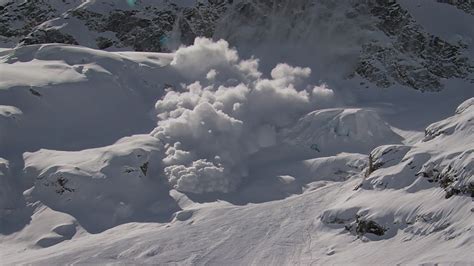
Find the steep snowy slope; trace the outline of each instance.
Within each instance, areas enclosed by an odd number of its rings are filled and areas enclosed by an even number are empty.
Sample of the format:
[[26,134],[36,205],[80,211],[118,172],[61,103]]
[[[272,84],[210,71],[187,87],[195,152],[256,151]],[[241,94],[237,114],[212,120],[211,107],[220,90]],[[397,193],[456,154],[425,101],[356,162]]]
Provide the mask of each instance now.
[[[281,200],[250,204],[240,206],[225,202],[195,203],[191,198],[174,190],[169,193],[183,210],[175,214],[170,223],[130,223],[93,235],[86,233],[77,234],[69,241],[44,249],[38,248],[19,251],[23,241],[17,237],[1,246],[7,263],[121,263],[221,264],[226,263],[251,264],[302,264],[351,263],[368,264],[423,263],[472,263],[473,258],[471,251],[474,245],[472,205],[471,194],[459,193],[447,198],[444,189],[436,182],[430,182],[428,177],[416,174],[418,168],[424,169],[434,163],[428,158],[437,158],[441,154],[450,158],[450,152],[427,135],[427,139],[407,148],[401,146],[381,147],[371,153],[372,159],[356,154],[341,154],[337,156],[284,164],[260,170],[258,175],[261,179],[255,183],[249,183],[239,196],[251,195],[264,200],[265,196],[256,194],[272,191],[269,195],[280,195]],[[466,124],[473,116],[472,99],[460,107],[456,115],[429,127],[433,128],[441,124],[457,126],[454,131],[438,136],[451,143],[449,150],[463,149],[472,157],[472,134],[464,135],[472,129],[472,124]],[[460,173],[453,185],[472,183],[472,159],[468,165],[457,165],[458,160],[447,160],[436,166],[444,167],[443,163],[452,163],[454,171]],[[397,169],[404,169],[407,164],[415,165],[417,169],[413,170],[412,177]],[[40,210],[26,229],[35,226],[45,212]],[[391,178],[384,181],[379,179],[385,175]],[[48,211],[52,217],[59,217]]]
[[[13,152],[29,147],[35,148],[46,147],[65,147],[65,143],[69,143],[69,148],[85,147],[78,139],[90,142],[86,145],[98,145],[89,141],[96,141],[105,136],[113,136],[107,141],[111,142],[121,136],[150,128],[153,122],[147,114],[153,104],[153,100],[159,97],[161,84],[144,84],[140,77],[150,75],[150,66],[145,63],[133,62],[117,54],[106,53],[85,48],[54,45],[38,45],[3,51],[0,55],[2,62],[0,69],[2,76],[0,83],[0,104],[13,111],[8,111],[4,123],[11,125],[2,132],[5,136],[2,140],[2,154]],[[125,73],[135,72],[137,76],[130,79]],[[140,93],[134,88],[140,86]],[[155,64],[159,65],[159,60],[155,60]],[[9,131],[15,126],[16,131]],[[105,139],[98,143],[104,144]]]
[[473,263],[474,235],[474,144],[473,29],[474,17],[470,6],[460,1],[337,1],[215,0],[201,1],[9,0],[0,1],[0,41],[5,48],[0,49],[0,264],[83,264],[260,265]]
[[[310,82],[311,69],[279,64],[268,74],[259,71],[259,63],[255,58],[244,59],[224,41],[197,39],[192,46],[181,48],[173,54],[99,51],[81,47],[58,45],[34,45],[3,51],[1,69],[10,74],[1,82],[2,124],[1,205],[1,255],[6,264],[27,263],[145,263],[220,264],[224,263],[253,264],[333,263],[470,262],[473,243],[472,226],[472,98],[462,104],[454,116],[427,127],[425,138],[411,145],[402,137],[417,129],[408,116],[401,130],[389,125],[383,118],[391,119],[399,107],[413,105],[410,101],[396,106],[318,109],[345,103],[344,94],[323,84],[315,85]],[[454,99],[468,98],[467,88],[430,95],[434,101],[450,95]],[[435,119],[437,107],[428,102],[419,102],[417,107],[427,111],[425,118]],[[394,255],[388,259],[382,252],[387,249],[395,250]],[[370,150],[381,144],[391,144],[376,149],[368,156]],[[407,90],[416,99],[423,94]]]

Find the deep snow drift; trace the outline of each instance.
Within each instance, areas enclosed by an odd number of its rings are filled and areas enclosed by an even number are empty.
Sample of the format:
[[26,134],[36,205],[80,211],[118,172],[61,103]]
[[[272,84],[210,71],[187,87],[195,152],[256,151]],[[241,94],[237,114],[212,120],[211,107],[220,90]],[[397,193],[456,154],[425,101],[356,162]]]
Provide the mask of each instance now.
[[[393,102],[385,105],[367,102],[358,106],[344,107],[346,95],[323,84],[311,84],[311,68],[277,64],[270,73],[260,72],[257,58],[243,59],[227,42],[198,38],[192,46],[179,48],[174,54],[99,51],[81,47],[52,44],[30,46],[2,51],[0,69],[5,75],[0,82],[0,156],[0,239],[1,256],[4,263],[82,263],[275,264],[472,262],[474,217],[472,213],[474,130],[473,97],[447,115],[429,102],[418,102],[416,107],[433,113],[424,115],[427,133],[420,133],[418,116],[397,120],[397,112],[414,108],[412,101],[398,102],[399,91],[386,91],[387,97],[393,92]],[[467,86],[427,96],[439,102],[441,98],[468,99]],[[410,90],[413,100],[426,96]],[[450,117],[438,122],[439,117]]]

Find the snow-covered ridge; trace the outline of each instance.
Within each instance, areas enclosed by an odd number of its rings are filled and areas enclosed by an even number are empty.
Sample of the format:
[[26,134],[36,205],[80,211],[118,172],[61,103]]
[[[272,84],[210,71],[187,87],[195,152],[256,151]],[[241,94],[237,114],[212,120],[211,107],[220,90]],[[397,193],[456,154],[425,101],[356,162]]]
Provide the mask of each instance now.
[[[259,58],[245,58],[227,42],[198,38],[189,47],[182,47],[172,54],[141,52],[109,52],[77,46],[50,44],[26,46],[0,51],[0,72],[9,74],[0,81],[0,236],[0,255],[7,264],[28,263],[141,263],[222,264],[228,262],[243,264],[383,263],[470,262],[473,242],[472,190],[473,186],[473,99],[463,90],[447,90],[440,96],[467,100],[437,123],[430,118],[425,137],[410,145],[404,137],[407,132],[412,134],[411,117],[404,117],[403,130],[395,128],[386,121],[387,115],[409,105],[400,102],[398,106],[346,106],[343,93],[324,83],[313,83],[314,69],[279,63],[268,72],[263,70]],[[431,102],[416,102],[417,109],[429,112],[440,108]],[[388,259],[382,250],[396,250]],[[409,95],[419,97],[416,91],[408,90]]]
[[[385,145],[373,150],[369,156],[369,164],[362,182],[354,188],[354,194],[340,201],[322,215],[321,221],[332,228],[343,228],[347,231],[368,240],[379,240],[389,238],[400,239],[405,242],[413,241],[422,236],[426,236],[443,241],[450,241],[459,247],[472,241],[472,202],[474,184],[473,179],[473,121],[472,98],[462,104],[453,116],[429,126],[424,140],[412,146],[400,145]],[[472,256],[468,256],[468,261],[472,261]]]
[[368,176],[362,187],[369,186],[375,188],[391,188],[400,189],[404,188],[408,191],[413,192],[431,187],[429,183],[439,184],[446,192],[446,198],[458,195],[474,196],[474,190],[473,153],[474,149],[473,142],[473,123],[474,117],[472,97],[459,106],[454,116],[428,126],[425,133],[425,139],[411,147],[407,146],[383,146],[371,153],[371,164],[368,172]]
[[[109,50],[164,51],[175,51],[181,44],[190,45],[199,36],[218,39],[223,37],[249,55],[254,53],[271,58],[273,54],[280,54],[280,60],[305,61],[305,64],[314,64],[313,68],[323,80],[346,78],[362,79],[363,87],[373,84],[379,87],[389,87],[399,84],[420,90],[435,91],[443,88],[446,79],[460,79],[472,80],[473,66],[472,56],[465,51],[470,48],[474,33],[458,32],[458,40],[445,39],[420,26],[418,18],[397,1],[352,1],[346,0],[334,2],[321,0],[307,1],[277,1],[245,0],[229,1],[219,0],[197,1],[137,1],[133,6],[124,0],[107,0],[85,1],[72,0],[60,1],[43,0],[39,1],[5,1],[0,12],[0,41],[6,46],[48,43],[78,44],[89,47]],[[449,7],[431,0],[422,4],[437,10]],[[459,15],[459,24],[473,24],[472,20]],[[464,11],[467,4],[455,2]],[[297,48],[302,53],[287,53]]]

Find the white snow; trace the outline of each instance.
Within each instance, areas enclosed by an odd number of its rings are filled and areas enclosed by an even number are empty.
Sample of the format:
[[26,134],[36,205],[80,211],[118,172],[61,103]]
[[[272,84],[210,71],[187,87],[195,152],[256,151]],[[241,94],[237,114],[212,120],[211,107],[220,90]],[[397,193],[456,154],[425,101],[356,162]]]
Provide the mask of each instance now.
[[[474,261],[474,218],[471,191],[474,177],[474,102],[472,84],[458,80],[446,81],[447,87],[443,92],[426,94],[400,87],[383,90],[377,88],[359,89],[353,80],[341,79],[341,72],[350,67],[361,40],[371,34],[364,17],[353,26],[342,20],[337,26],[317,19],[331,10],[323,9],[294,26],[305,31],[298,32],[278,27],[290,23],[280,14],[272,14],[273,27],[263,34],[261,29],[240,29],[231,35],[241,40],[261,35],[262,46],[240,53],[226,41],[197,38],[194,45],[177,49],[174,53],[108,52],[77,46],[54,44],[37,45],[0,50],[0,264],[116,264],[231,265],[420,264],[424,263],[469,264]],[[320,53],[306,58],[305,49],[297,50],[295,44],[316,39],[322,40],[315,49]],[[110,2],[96,0],[82,3],[102,13]],[[266,39],[287,39],[295,43],[266,48]],[[333,49],[331,36],[337,29],[346,33]],[[313,25],[320,25],[316,36],[304,36]],[[345,14],[340,10],[333,15],[341,19]],[[229,25],[221,25],[222,29],[234,29]],[[302,62],[300,67],[287,62]],[[274,54],[284,50],[287,54]]]

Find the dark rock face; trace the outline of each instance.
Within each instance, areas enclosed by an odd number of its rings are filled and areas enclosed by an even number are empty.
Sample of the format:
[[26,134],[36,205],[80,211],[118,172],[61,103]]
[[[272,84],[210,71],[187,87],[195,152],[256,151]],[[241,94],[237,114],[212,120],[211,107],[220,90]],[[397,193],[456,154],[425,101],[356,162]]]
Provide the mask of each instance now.
[[370,220],[359,220],[356,222],[356,226],[355,230],[358,235],[373,234],[379,236],[381,236],[385,234],[386,229],[381,226],[375,222]]
[[27,35],[38,25],[56,16],[55,11],[47,1],[43,0],[38,0],[36,1],[18,1],[19,3],[15,1],[11,1],[0,7],[0,36],[3,36],[11,38],[21,38]]
[[[22,45],[45,43],[61,43],[85,45],[100,49],[116,49],[125,48],[140,51],[165,52],[177,48],[179,44],[191,45],[196,37],[216,37],[217,28],[224,22],[252,29],[264,33],[273,22],[272,17],[276,14],[288,20],[289,31],[294,31],[291,27],[306,20],[311,21],[308,17],[316,4],[328,11],[321,13],[321,22],[330,19],[335,9],[347,8],[345,19],[356,21],[366,17],[368,25],[363,26],[380,32],[388,38],[388,43],[375,40],[367,41],[363,44],[359,58],[351,77],[357,75],[377,86],[384,88],[399,84],[423,91],[437,91],[443,88],[442,80],[454,78],[469,79],[474,70],[474,63],[463,54],[466,47],[462,44],[450,43],[426,32],[407,11],[394,0],[389,1],[377,0],[347,0],[348,5],[338,6],[338,2],[325,0],[306,1],[270,0],[210,0],[198,2],[193,6],[179,6],[171,1],[166,1],[162,4],[156,4],[152,1],[124,9],[119,9],[110,2],[110,9],[102,12],[81,6],[81,0],[60,0],[63,2],[48,0],[9,1],[0,8],[0,37],[12,44],[18,43]],[[71,29],[65,30],[61,25],[77,19],[93,37],[92,41],[82,41]],[[473,15],[474,10],[472,1],[452,0],[436,0],[440,2],[453,5]],[[232,39],[233,32],[221,32],[219,36]],[[53,21],[61,21],[55,27]]]
[[463,176],[461,172],[463,170],[448,165],[449,166],[439,168],[435,168],[428,170],[420,171],[417,175],[427,178],[428,181],[432,183],[438,183],[440,187],[444,189],[446,193],[445,196],[446,199],[450,198],[456,195],[463,195],[467,196],[474,197],[474,182],[463,182]]
[[168,51],[166,43],[170,33],[174,30],[179,30],[181,35],[179,42],[185,44],[192,44],[195,38],[199,36],[212,37],[217,20],[221,17],[227,6],[226,1],[209,1],[207,5],[203,4],[199,4],[194,7],[178,7],[172,4],[162,7],[147,6],[143,9],[137,10],[114,10],[105,15],[84,9],[76,9],[70,12],[73,17],[85,21],[85,24],[90,31],[95,31],[100,33],[107,32],[113,32],[118,41],[113,41],[102,37],[97,39],[97,45],[99,49],[104,49],[112,46],[119,47],[131,47],[137,51],[144,51],[161,52]]
[[74,38],[74,37],[68,34],[60,32],[59,30],[53,29],[50,29],[46,30],[38,30],[33,32],[23,39],[22,38],[22,43],[25,45],[39,44],[48,43],[60,43],[77,45],[79,44]]
[[113,41],[104,37],[100,37],[96,39],[98,49],[105,49],[112,46],[119,47],[131,47],[135,50],[140,51],[165,51],[160,40],[165,36],[166,32],[171,31],[174,23],[175,17],[168,11],[157,12],[157,20],[142,18],[136,10],[129,11],[119,10],[114,11],[107,15],[103,15],[92,11],[82,9],[78,9],[71,12],[71,15],[81,20],[85,21],[85,24],[90,31],[95,31],[100,33],[107,32],[113,32],[118,41]]
[[96,44],[99,49],[103,50],[113,46],[115,44],[114,41],[110,40],[110,39],[103,37],[99,37],[97,38],[96,39]]
[[129,47],[137,51],[147,51],[160,52],[167,51],[166,42],[171,32],[175,29],[180,31],[180,43],[192,44],[196,36],[212,37],[217,23],[232,2],[231,0],[210,0],[204,3],[200,3],[193,7],[181,7],[170,2],[166,5],[160,6],[149,5],[127,10],[114,9],[104,14],[83,8],[78,8],[73,5],[74,0],[62,0],[65,7],[70,9],[63,13],[53,7],[48,0],[42,0],[36,1],[28,0],[20,4],[13,1],[0,7],[0,36],[17,41],[24,45],[44,43],[51,43],[82,44],[77,42],[74,37],[42,23],[59,18],[67,20],[74,18],[80,20],[90,31],[100,33],[112,32],[117,40],[101,36],[96,39],[96,48],[103,49],[114,47],[118,48]]
[[463,46],[449,43],[437,37],[423,31],[422,27],[416,23],[412,16],[395,1],[383,1],[377,0],[368,2],[367,6],[359,4],[359,8],[367,8],[371,14],[379,19],[377,27],[394,41],[388,45],[375,42],[364,45],[360,61],[356,69],[356,73],[380,87],[387,87],[397,83],[420,90],[428,90],[435,91],[442,88],[441,79],[448,78],[468,78],[469,74],[474,72],[474,65],[463,54]]

